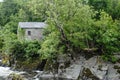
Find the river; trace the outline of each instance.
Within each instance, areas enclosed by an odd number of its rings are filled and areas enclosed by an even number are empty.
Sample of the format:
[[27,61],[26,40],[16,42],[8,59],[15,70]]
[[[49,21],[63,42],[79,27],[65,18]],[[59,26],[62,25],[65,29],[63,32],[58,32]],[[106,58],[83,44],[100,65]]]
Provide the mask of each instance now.
[[8,76],[12,73],[21,74],[26,72],[24,72],[14,71],[9,68],[11,67],[4,67],[0,66],[0,80],[6,80],[4,79],[8,77],[6,76]]
[[[9,68],[11,67],[8,67],[0,66],[0,80],[5,80],[5,78],[6,78],[12,73],[21,74],[26,72],[20,71],[21,72],[17,71],[14,71]],[[0,62],[1,64],[1,59]]]
[[[12,71],[12,69],[11,71],[9,67],[4,67],[0,66],[0,80],[6,80],[3,78],[5,78],[14,71]],[[2,61],[3,60],[0,60],[0,64]]]

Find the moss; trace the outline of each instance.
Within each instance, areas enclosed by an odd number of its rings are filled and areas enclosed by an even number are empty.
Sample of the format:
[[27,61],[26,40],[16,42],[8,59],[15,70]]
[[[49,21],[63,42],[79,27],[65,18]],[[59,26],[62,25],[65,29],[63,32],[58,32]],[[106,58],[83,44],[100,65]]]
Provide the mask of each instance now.
[[48,60],[47,59],[44,69],[44,71],[49,71],[50,70],[50,66],[52,63]]
[[36,59],[34,60],[30,61],[32,60],[21,61],[17,61],[15,68],[16,69],[28,71],[37,69],[37,67],[41,61],[40,59]]
[[100,80],[95,76],[93,75],[89,68],[84,68],[82,73],[84,74],[81,76],[86,76],[87,78],[91,78],[93,80]]
[[18,28],[18,35],[17,33],[18,37],[18,40],[24,40],[25,30],[19,27]]
[[51,72],[53,72],[53,69],[56,73],[57,72],[59,64],[56,62],[57,63],[53,63],[53,61],[49,60],[48,59],[45,65],[44,70],[44,71]]
[[5,65],[9,65],[9,56],[7,54],[3,54],[1,55],[2,57],[2,64]]
[[18,74],[13,73],[9,75],[7,79],[8,80],[26,80],[23,78],[24,77]]
[[83,68],[85,69],[82,71],[84,71],[84,75],[88,77],[91,77],[89,76],[93,75],[91,71],[89,70],[91,69],[85,68],[87,69]]

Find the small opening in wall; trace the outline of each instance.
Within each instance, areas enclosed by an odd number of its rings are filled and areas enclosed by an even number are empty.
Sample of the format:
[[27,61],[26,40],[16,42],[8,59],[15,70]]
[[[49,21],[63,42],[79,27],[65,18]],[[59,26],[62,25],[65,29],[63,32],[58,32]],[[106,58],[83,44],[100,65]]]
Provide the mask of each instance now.
[[28,31],[28,35],[31,35],[31,31]]

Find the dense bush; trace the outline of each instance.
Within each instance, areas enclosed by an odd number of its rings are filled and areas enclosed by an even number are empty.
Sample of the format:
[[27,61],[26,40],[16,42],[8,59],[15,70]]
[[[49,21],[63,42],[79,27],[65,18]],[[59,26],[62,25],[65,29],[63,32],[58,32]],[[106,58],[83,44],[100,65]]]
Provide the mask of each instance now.
[[16,58],[16,60],[26,60],[35,58],[39,57],[38,51],[40,48],[40,43],[37,41],[28,41],[30,42],[26,41],[21,42],[19,41],[16,41],[12,42],[10,50],[11,55],[15,57],[13,58]]
[[32,42],[27,42],[27,46],[24,48],[25,52],[25,57],[28,58],[35,58],[39,57],[39,55],[38,51],[41,47],[40,42],[36,41],[30,41]]
[[[59,38],[58,33],[52,32],[54,33],[49,34],[46,38],[44,42],[42,43],[41,48],[39,51],[40,55],[41,53],[41,57],[42,59],[46,59],[51,58],[49,59],[54,58],[59,54],[57,53],[61,53],[60,52],[59,46],[60,42]],[[61,50],[61,52],[62,52],[62,51]]]
[[100,16],[100,20],[98,20],[94,22],[93,27],[90,33],[89,34],[91,37],[93,43],[94,41],[94,46],[98,48],[99,49],[101,49],[102,53],[107,54],[111,54],[115,52],[119,52],[120,50],[118,47],[120,47],[119,36],[119,26],[116,25],[116,22],[113,21],[110,15],[109,15],[103,11],[101,11]]
[[111,15],[114,20],[117,19],[119,19],[120,17],[120,8],[119,10],[120,6],[120,1],[118,0],[88,0],[89,5],[94,7],[94,9],[98,11],[102,10],[106,11],[109,15]]

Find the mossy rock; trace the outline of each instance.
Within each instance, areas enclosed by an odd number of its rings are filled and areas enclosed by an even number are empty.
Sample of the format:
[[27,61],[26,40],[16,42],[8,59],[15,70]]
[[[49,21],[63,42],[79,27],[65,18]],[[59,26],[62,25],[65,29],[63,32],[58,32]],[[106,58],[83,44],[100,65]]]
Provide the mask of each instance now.
[[2,64],[8,66],[9,64],[9,55],[5,54],[1,54],[2,58]]
[[114,65],[114,69],[120,69],[120,66],[116,65]]
[[98,78],[93,74],[92,73],[90,69],[88,68],[84,68],[82,72],[83,75],[80,77],[86,76],[84,77],[91,78],[93,80],[99,80],[99,78]]
[[32,60],[21,61],[17,61],[15,68],[15,69],[28,71],[32,70],[36,70],[38,65],[40,64],[41,60],[39,59],[35,59],[37,60],[34,60],[30,61]]
[[25,78],[21,75],[13,73],[9,75],[6,80],[25,80]]
[[57,62],[55,63],[52,62],[54,61],[48,60],[47,59],[44,69],[45,72],[53,72],[53,69],[56,73],[57,72],[59,64]]

